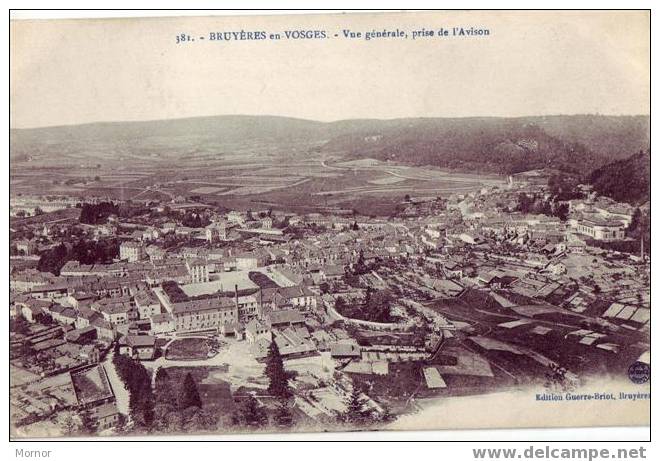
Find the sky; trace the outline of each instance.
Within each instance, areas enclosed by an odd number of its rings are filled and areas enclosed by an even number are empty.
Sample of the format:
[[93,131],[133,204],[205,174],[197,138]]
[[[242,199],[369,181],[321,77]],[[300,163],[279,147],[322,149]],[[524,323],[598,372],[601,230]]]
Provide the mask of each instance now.
[[[474,12],[441,12],[290,16],[60,20],[12,20],[10,27],[10,126],[16,128],[66,125],[105,121],[150,120],[228,114],[279,115],[324,121],[358,118],[512,116],[593,113],[617,115],[648,114],[650,110],[650,36],[648,11],[583,12]],[[491,35],[478,37],[435,37],[420,39],[345,39],[342,31],[403,30],[409,32],[423,28],[436,31],[440,28],[469,27],[488,29]],[[325,31],[327,39],[297,40],[208,41],[209,32],[264,31],[268,34],[300,29]],[[195,42],[175,44],[175,36],[184,33],[196,38]]]

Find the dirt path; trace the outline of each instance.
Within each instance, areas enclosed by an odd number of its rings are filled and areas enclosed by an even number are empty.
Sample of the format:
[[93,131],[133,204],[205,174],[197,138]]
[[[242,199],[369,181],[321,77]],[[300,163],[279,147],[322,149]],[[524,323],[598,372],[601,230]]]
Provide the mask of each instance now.
[[117,373],[112,360],[114,352],[110,352],[103,363],[103,365],[111,385],[116,401],[118,411],[124,415],[129,416],[129,406],[130,396],[129,392],[125,387],[123,382]]

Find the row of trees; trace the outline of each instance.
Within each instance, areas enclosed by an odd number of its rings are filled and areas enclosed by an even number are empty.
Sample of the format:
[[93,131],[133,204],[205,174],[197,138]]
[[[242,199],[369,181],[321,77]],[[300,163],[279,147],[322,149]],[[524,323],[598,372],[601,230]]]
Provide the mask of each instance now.
[[557,217],[564,222],[567,219],[569,211],[568,203],[558,202],[551,199],[546,199],[535,194],[529,194],[521,193],[518,197],[518,202],[515,210],[524,213],[531,213]]
[[345,317],[380,323],[392,323],[398,320],[391,312],[392,294],[388,289],[374,291],[371,287],[367,287],[365,298],[363,302],[358,304],[348,304],[342,297],[338,297],[335,302],[335,310]]
[[140,362],[119,353],[118,347],[116,347],[114,352],[113,361],[114,366],[130,395],[129,405],[129,409],[131,416],[136,428],[146,429],[150,429],[154,422],[155,416],[154,411],[155,399],[151,384],[151,377],[148,371]]
[[191,373],[187,373],[180,386],[175,376],[171,376],[165,368],[159,368],[155,378],[155,391],[156,401],[154,410],[155,420],[153,430],[159,432],[193,432],[208,431],[217,428],[219,420],[218,415],[208,410],[203,408],[203,403],[194,378]]
[[548,187],[551,194],[559,201],[566,201],[583,197],[582,192],[578,189],[578,185],[580,182],[579,178],[565,175],[552,175],[548,180]]
[[207,226],[210,224],[210,220],[206,216],[199,214],[195,212],[186,212],[180,219],[180,223],[184,226],[192,228],[199,228]]
[[153,390],[151,383],[151,376],[140,362],[122,355],[115,351],[113,362],[119,375],[123,381],[130,394],[129,409],[136,428],[151,432],[159,432],[172,433],[208,431],[218,427],[218,415],[204,408],[195,380],[191,374],[187,373],[181,384],[163,368],[159,369],[155,377]]
[[93,225],[100,224],[104,224],[107,220],[109,216],[113,215],[125,218],[131,218],[144,215],[150,213],[152,204],[143,204],[126,202],[121,204],[116,204],[113,202],[101,202],[97,203],[84,203],[77,205],[81,210],[79,221],[80,223]]
[[105,223],[110,215],[119,215],[119,206],[112,202],[100,202],[95,204],[85,203],[81,204],[81,211],[79,219],[80,223],[93,225]]
[[42,253],[37,266],[38,271],[50,272],[58,276],[61,269],[67,261],[73,260],[85,264],[108,263],[119,256],[119,242],[114,239],[96,241],[81,239],[72,245],[67,246],[62,243]]

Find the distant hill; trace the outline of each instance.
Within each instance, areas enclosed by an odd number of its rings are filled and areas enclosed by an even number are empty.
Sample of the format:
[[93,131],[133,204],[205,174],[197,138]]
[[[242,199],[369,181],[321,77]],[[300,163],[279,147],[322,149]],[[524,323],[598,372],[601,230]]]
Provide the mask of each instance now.
[[219,149],[246,141],[277,144],[293,140],[316,140],[320,138],[319,131],[324,127],[323,123],[286,117],[256,116],[213,116],[166,120],[127,122],[109,122],[42,128],[10,130],[10,153],[12,159],[19,159],[24,156],[38,154],[55,155],[79,154],[96,150],[108,153],[120,153],[128,151],[135,153],[149,154],[154,152],[170,154],[174,157],[196,152],[202,146],[213,146]]
[[627,153],[649,147],[649,117],[620,117],[580,115],[572,116],[509,118],[410,119],[388,121],[355,121],[352,132],[338,135],[323,147],[328,150],[348,153],[355,157],[368,157],[442,167],[504,173],[515,173],[532,169],[551,168],[573,173],[584,174],[615,159],[620,159]]
[[558,116],[543,117],[501,118],[490,117],[472,118],[413,118],[389,120],[346,120],[328,123],[276,116],[220,116],[138,122],[95,123],[84,125],[12,130],[10,134],[10,159],[20,161],[35,157],[54,161],[67,158],[79,160],[117,156],[140,158],[155,156],[162,158],[206,158],[225,153],[239,153],[244,149],[280,156],[286,161],[289,155],[299,155],[313,151],[329,152],[352,158],[370,157],[398,162],[484,172],[513,173],[532,169],[549,168],[584,175],[612,161],[621,159],[628,153],[647,149],[649,145],[649,116],[620,117],[591,115]]
[[599,194],[607,196],[619,201],[635,204],[639,204],[644,203],[650,200],[650,151],[647,150],[622,160],[618,160],[608,164],[592,172],[589,179],[594,188]]
[[590,115],[571,115],[569,116],[559,116],[537,117],[530,118],[530,122],[535,123],[551,136],[570,142],[575,142],[583,145],[601,157],[610,158],[614,160],[626,158],[630,153],[648,149],[650,145],[650,121],[648,116],[612,116]]

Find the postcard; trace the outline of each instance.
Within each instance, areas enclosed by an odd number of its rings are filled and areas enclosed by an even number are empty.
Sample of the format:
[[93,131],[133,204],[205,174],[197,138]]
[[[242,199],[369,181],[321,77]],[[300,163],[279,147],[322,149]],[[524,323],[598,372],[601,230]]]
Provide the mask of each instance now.
[[11,438],[109,437],[504,428],[642,426],[650,424],[650,13],[646,11],[448,11],[241,15],[219,12],[204,16],[74,19],[13,19],[10,24],[10,390]]

